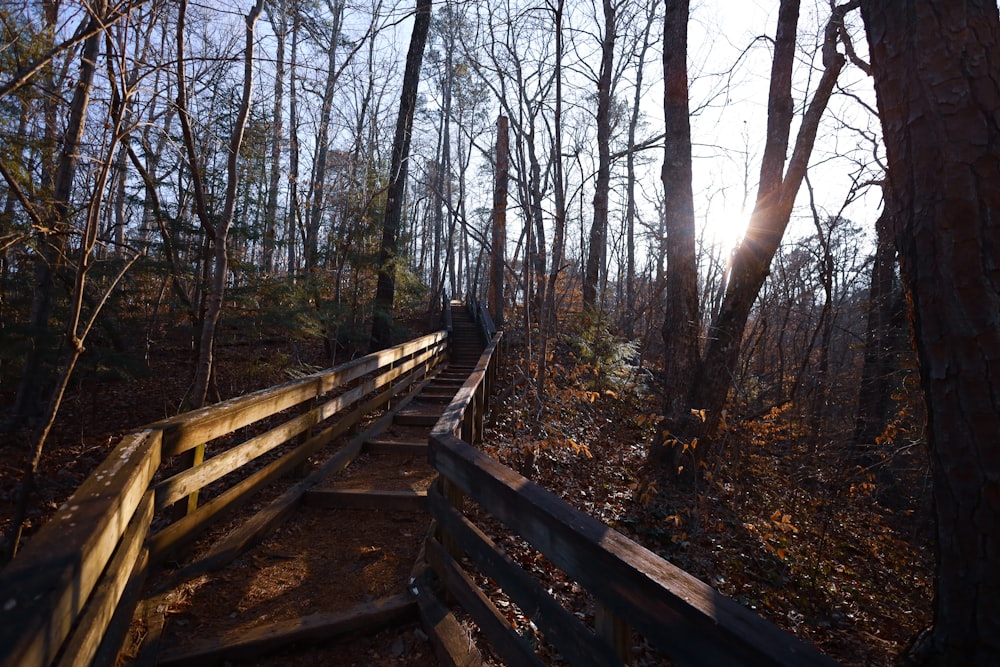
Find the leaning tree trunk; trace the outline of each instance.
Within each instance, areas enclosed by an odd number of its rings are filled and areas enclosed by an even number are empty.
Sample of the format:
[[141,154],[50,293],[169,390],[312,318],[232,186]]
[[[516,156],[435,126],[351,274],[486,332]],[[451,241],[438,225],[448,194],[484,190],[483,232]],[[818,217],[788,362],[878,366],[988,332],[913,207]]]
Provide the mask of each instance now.
[[746,234],[733,259],[729,282],[719,311],[712,323],[702,365],[688,398],[691,407],[704,411],[706,421],[700,431],[708,435],[715,434],[722,423],[722,411],[736,371],[742,338],[752,306],[769,272],[771,262],[787,227],[797,193],[804,178],[821,119],[846,59],[836,49],[838,31],[845,13],[856,5],[856,1],[835,7],[827,25],[823,50],[824,69],[813,97],[803,116],[787,168],[782,175],[793,116],[791,96],[791,68],[795,53],[795,36],[799,0],[781,0],[769,101],[768,136],[762,163],[760,185],[754,210]]
[[202,179],[201,167],[188,112],[185,64],[185,17],[187,0],[181,0],[177,25],[177,64],[178,92],[177,103],[192,180],[197,215],[210,241],[210,253],[205,259],[209,270],[208,291],[200,335],[194,382],[191,397],[191,407],[198,408],[205,403],[213,370],[215,333],[221,312],[228,270],[228,234],[233,221],[239,179],[238,158],[249,114],[253,82],[253,59],[256,22],[263,8],[264,0],[258,0],[245,18],[245,38],[244,69],[240,105],[230,138],[227,161],[227,181],[222,213],[215,219],[208,213],[207,190]]
[[904,286],[908,293],[927,413],[938,537],[935,607],[926,663],[940,665],[1000,665],[1000,472],[1000,265],[1000,78],[1000,17],[994,0],[864,0],[862,10],[870,44],[873,73],[887,151],[889,187]]
[[391,155],[389,181],[383,227],[370,347],[374,352],[390,345],[393,314],[398,235],[401,219],[407,172],[407,165],[420,72],[424,48],[429,30],[432,0],[417,0],[415,21],[406,60],[400,103]]

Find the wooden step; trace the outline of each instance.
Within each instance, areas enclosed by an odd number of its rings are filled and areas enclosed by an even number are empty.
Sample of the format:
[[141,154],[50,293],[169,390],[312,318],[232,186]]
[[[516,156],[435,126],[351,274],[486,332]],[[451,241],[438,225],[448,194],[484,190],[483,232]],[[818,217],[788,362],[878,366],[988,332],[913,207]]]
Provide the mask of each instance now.
[[426,491],[400,490],[358,489],[315,489],[305,493],[304,502],[308,505],[322,508],[401,510],[420,511],[426,507]]
[[394,418],[394,423],[406,426],[434,426],[440,418],[443,411],[441,405],[425,406],[411,407],[397,413]]
[[184,646],[172,646],[158,656],[157,665],[172,667],[200,664],[219,664],[258,660],[262,655],[290,645],[305,646],[327,642],[334,638],[356,634],[372,634],[386,627],[409,622],[417,616],[418,604],[409,592],[361,604],[346,610],[332,613],[318,612],[298,618],[284,619],[249,628],[242,628],[217,638],[195,638],[191,644]]
[[433,387],[429,386],[420,392],[420,400],[432,400],[436,403],[438,399],[444,399],[449,400],[453,398],[457,392],[457,389],[453,387]]
[[403,455],[426,456],[428,448],[427,441],[411,440],[396,440],[385,438],[367,440],[364,445],[365,451],[371,454],[382,455]]

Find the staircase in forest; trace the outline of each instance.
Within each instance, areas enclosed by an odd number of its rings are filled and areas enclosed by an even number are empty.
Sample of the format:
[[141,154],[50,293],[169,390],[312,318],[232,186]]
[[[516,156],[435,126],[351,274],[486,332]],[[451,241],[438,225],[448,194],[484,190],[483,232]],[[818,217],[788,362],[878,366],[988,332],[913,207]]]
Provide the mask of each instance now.
[[[158,641],[145,647],[154,664],[181,666],[234,660],[275,664],[288,660],[309,664],[365,664],[381,651],[407,665],[439,664],[427,635],[417,624],[421,605],[407,590],[415,575],[430,518],[426,511],[426,493],[437,472],[427,464],[428,433],[475,367],[485,346],[478,326],[460,303],[453,303],[448,363],[356,437],[362,441],[361,454],[343,470],[323,478],[303,494],[301,506],[270,536],[226,568],[207,574],[156,599],[156,607],[165,616],[150,625],[163,627]],[[383,628],[390,628],[378,640],[369,638]],[[282,655],[283,648],[299,644],[292,653]],[[318,643],[303,654],[300,644]]]
[[[836,664],[803,640],[789,634],[494,459],[478,448],[504,350],[485,309],[471,298],[469,308],[453,302],[446,310],[447,328],[297,380],[159,422],[124,436],[107,458],[0,574],[0,667],[63,665],[200,665],[204,664],[474,666],[497,663],[479,652],[486,646],[506,664],[542,666],[544,654],[574,666],[605,667],[631,665],[639,647],[644,663],[666,657],[687,665],[768,665],[832,667]],[[510,538],[517,546],[517,559],[504,548]]]

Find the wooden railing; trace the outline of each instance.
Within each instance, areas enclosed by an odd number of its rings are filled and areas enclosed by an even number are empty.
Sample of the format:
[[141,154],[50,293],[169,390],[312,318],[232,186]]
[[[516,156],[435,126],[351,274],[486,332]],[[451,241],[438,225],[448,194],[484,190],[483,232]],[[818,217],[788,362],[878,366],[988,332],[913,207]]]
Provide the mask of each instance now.
[[[305,463],[307,458],[416,383],[447,357],[448,333],[441,331],[294,381],[162,421],[125,437],[102,464],[0,574],[0,665],[7,667],[62,665],[114,664],[150,568],[189,544],[213,524],[250,500],[257,491]],[[346,465],[357,452],[344,447],[323,466]]]
[[478,325],[484,337],[485,341],[490,341],[497,332],[497,330],[486,304],[480,301],[470,292],[466,297],[466,304],[474,320]]
[[[629,664],[632,630],[678,665],[790,665],[831,666],[837,664],[807,643],[783,631],[589,515],[582,512],[476,449],[490,388],[495,380],[500,336],[496,334],[474,371],[430,434],[430,461],[440,474],[438,482],[428,493],[428,506],[437,526],[425,543],[426,558],[450,595],[469,613],[495,651],[508,665],[540,665],[544,664],[480,588],[461,563],[466,557],[479,572],[502,589],[570,664],[598,667]],[[475,524],[464,510],[466,499],[477,502],[480,512],[492,515],[593,596],[596,606],[593,625],[586,623],[548,594],[546,587],[518,565]]]

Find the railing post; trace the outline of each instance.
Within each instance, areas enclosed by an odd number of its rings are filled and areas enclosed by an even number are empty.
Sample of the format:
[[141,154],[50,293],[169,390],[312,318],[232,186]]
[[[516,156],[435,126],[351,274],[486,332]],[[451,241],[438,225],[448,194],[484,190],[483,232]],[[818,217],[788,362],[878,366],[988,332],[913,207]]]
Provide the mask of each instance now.
[[462,423],[460,436],[462,440],[470,444],[474,444],[475,434],[475,394],[466,409]]
[[[300,409],[300,414],[308,414],[317,409],[320,404],[320,395],[318,393],[309,399],[303,402]],[[312,425],[298,436],[296,446],[301,446],[310,440],[316,432],[316,421],[314,417]],[[308,474],[310,467],[308,459],[305,459],[290,472],[293,477],[300,478],[304,477]]]
[[474,401],[474,429],[475,440],[470,442],[470,444],[478,444],[482,442],[483,436],[483,428],[484,416],[486,411],[487,383],[485,376],[484,381],[479,384]]
[[[174,511],[174,520],[178,520],[188,515],[193,513],[197,510],[199,498],[199,490],[196,489],[189,494],[177,507]],[[204,460],[206,444],[201,443],[182,456],[183,464],[185,468],[195,468],[202,464]]]
[[605,640],[621,660],[623,665],[632,665],[631,631],[625,621],[598,602],[595,609],[595,628],[596,634]]

